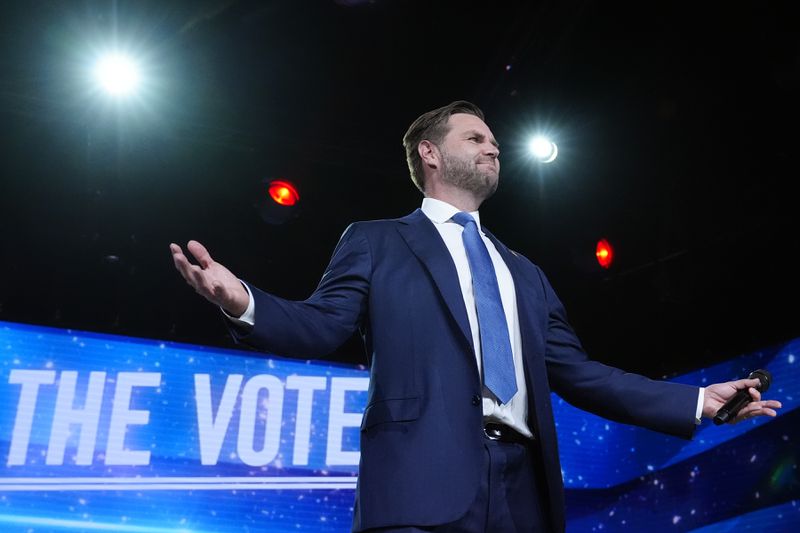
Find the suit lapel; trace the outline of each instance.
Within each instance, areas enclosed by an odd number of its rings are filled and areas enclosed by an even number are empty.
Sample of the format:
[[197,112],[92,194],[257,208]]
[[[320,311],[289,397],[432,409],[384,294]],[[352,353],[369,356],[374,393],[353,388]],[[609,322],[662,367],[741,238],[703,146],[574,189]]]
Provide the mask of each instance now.
[[398,231],[407,243],[412,252],[424,265],[430,274],[447,307],[457,324],[469,346],[472,347],[472,336],[456,269],[451,256],[434,225],[421,210],[418,209],[409,215],[401,219]]
[[495,246],[509,270],[514,281],[515,291],[517,302],[518,312],[526,302],[527,295],[525,291],[520,291],[521,282],[526,279],[519,266],[519,260],[516,255],[516,253],[511,251],[504,245],[492,234],[482,226],[482,231],[485,233]]
[[[535,296],[536,292],[534,288],[536,282],[523,267],[523,263],[515,252],[511,251],[483,227],[484,232],[494,244],[507,266],[514,281],[515,292],[521,337],[523,348],[523,355],[533,353],[533,347],[539,346],[543,342],[542,334],[534,317],[538,316],[536,308],[539,303]],[[530,383],[533,377],[529,371],[533,369],[525,369]],[[529,362],[528,357],[523,357],[527,367]]]

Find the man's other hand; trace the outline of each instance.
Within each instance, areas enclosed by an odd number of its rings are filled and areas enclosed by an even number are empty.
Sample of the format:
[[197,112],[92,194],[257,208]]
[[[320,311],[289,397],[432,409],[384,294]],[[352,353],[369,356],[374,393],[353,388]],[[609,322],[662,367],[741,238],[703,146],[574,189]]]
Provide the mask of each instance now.
[[703,418],[713,418],[719,409],[740,390],[747,389],[753,401],[743,407],[730,423],[735,423],[758,416],[767,416],[774,417],[778,414],[774,410],[782,407],[781,402],[774,400],[762,400],[760,392],[755,388],[760,383],[758,379],[742,379],[723,383],[714,384],[705,388],[703,404]]
[[188,284],[194,288],[196,292],[204,297],[209,301],[221,307],[232,316],[237,317],[241,316],[247,308],[249,301],[249,295],[238,278],[231,273],[227,268],[213,260],[205,247],[199,242],[192,240],[187,243],[187,248],[193,258],[197,261],[198,265],[191,264],[179,245],[173,243],[169,245],[175,266]]

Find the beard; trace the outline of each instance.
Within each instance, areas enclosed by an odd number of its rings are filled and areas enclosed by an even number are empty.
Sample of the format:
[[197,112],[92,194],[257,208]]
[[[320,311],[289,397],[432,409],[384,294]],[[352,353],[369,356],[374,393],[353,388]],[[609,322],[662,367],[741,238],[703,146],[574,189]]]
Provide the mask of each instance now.
[[442,151],[443,160],[442,181],[448,184],[470,192],[480,199],[485,200],[492,196],[498,187],[498,173],[479,168],[475,162],[471,160],[465,160],[452,156],[446,152]]

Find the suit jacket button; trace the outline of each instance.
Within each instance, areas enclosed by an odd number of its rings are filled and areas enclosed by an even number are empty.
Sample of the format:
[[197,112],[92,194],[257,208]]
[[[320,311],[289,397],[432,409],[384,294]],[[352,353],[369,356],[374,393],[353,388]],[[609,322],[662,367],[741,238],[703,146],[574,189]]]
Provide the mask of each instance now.
[[476,394],[472,398],[472,405],[477,406],[481,404],[481,396]]

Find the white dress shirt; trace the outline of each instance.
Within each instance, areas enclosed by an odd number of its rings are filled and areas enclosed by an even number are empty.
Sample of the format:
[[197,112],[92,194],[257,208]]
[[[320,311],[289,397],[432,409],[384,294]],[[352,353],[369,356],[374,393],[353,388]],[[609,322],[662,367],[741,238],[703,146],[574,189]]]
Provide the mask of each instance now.
[[[525,436],[533,436],[527,424],[527,392],[522,355],[522,347],[514,281],[508,268],[492,242],[481,229],[478,211],[469,213],[475,219],[483,241],[487,248],[495,270],[510,339],[517,387],[517,392],[507,404],[500,404],[493,394],[484,386],[483,391],[483,413],[487,421],[498,422],[512,427]],[[452,216],[460,211],[457,208],[442,201],[431,198],[424,198],[421,210],[433,223],[443,240],[455,264],[471,330],[473,345],[478,371],[482,376],[481,346],[476,306],[473,292],[471,271],[462,238],[464,228],[452,220]]]

